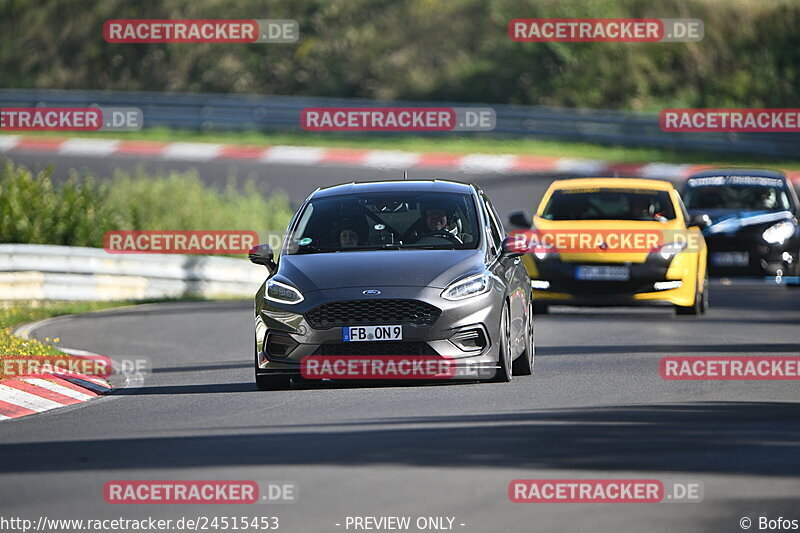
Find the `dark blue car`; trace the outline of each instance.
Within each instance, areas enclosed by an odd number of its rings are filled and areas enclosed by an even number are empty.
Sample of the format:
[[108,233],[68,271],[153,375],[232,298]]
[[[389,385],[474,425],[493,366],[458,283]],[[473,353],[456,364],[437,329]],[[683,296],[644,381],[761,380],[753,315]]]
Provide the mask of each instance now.
[[798,222],[800,207],[797,194],[792,184],[783,173],[767,170],[743,169],[709,169],[694,174],[688,178],[683,191],[683,198],[690,215],[697,217],[708,215],[703,232],[709,249],[709,271],[711,275],[732,276],[757,276],[780,277],[800,275],[800,226]]

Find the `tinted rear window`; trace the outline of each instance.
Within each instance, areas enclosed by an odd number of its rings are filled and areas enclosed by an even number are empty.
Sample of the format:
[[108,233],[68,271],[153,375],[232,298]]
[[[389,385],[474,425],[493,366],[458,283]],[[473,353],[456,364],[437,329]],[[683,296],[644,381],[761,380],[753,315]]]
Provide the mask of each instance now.
[[660,221],[671,220],[675,218],[674,208],[668,191],[629,189],[599,188],[595,189],[569,189],[554,191],[541,217],[550,220],[623,220]]

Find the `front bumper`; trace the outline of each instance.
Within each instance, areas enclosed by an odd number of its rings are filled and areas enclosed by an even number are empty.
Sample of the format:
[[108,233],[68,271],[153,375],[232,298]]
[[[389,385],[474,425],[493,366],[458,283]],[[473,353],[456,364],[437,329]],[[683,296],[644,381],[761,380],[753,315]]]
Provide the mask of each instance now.
[[[356,287],[315,291],[304,294],[305,300],[297,305],[279,304],[263,299],[263,285],[256,297],[256,372],[300,375],[302,358],[314,355],[361,356],[441,356],[453,359],[458,370],[456,377],[481,378],[493,373],[497,367],[499,349],[496,337],[503,298],[502,289],[495,287],[489,293],[459,301],[449,301],[441,298],[442,288],[387,287],[381,289],[381,296],[365,296],[363,291],[374,287]],[[343,342],[342,325],[365,325],[361,323],[338,324],[331,327],[313,327],[306,315],[322,304],[347,301],[366,301],[377,300],[412,300],[424,302],[442,311],[432,324],[420,326],[403,322],[403,341],[365,342]],[[459,333],[474,330],[481,331],[483,346],[465,350],[458,342]],[[273,338],[288,346],[288,350],[275,350]],[[383,325],[393,325],[398,322],[391,322]]]
[[[800,249],[800,239],[793,238],[778,244],[770,244],[765,242],[756,231],[748,234],[737,234],[732,235],[724,234],[705,236],[709,252],[709,274],[716,276],[766,276],[770,277],[795,275],[798,271],[798,253]],[[747,253],[747,263],[734,265],[720,263],[720,254],[732,253]]]
[[[549,304],[598,307],[605,306],[649,306],[670,305],[689,306],[693,304],[697,285],[697,256],[693,253],[680,253],[670,261],[649,261],[641,263],[610,263],[581,261],[579,262],[567,261],[552,257],[540,262],[526,255],[526,266],[532,279],[539,283],[534,284],[533,301]],[[626,266],[629,270],[629,279],[625,281],[605,281],[576,279],[577,268],[582,265],[619,267]],[[679,287],[663,289],[655,287],[666,282],[680,283]],[[545,289],[542,282],[550,285]]]

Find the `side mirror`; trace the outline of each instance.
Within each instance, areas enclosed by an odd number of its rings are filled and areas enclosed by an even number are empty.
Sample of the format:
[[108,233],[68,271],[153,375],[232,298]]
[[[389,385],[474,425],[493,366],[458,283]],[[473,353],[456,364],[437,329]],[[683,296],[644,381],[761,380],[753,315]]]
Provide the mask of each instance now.
[[255,264],[262,265],[269,269],[271,272],[275,270],[277,266],[274,260],[274,254],[270,244],[259,244],[250,249],[248,257],[251,262]]
[[528,252],[528,244],[524,236],[518,235],[513,235],[504,238],[502,242],[501,255],[507,257],[518,257]]
[[524,211],[515,211],[509,214],[508,219],[510,225],[522,229],[529,229],[531,226],[531,221],[528,220]]
[[706,228],[711,225],[711,220],[708,215],[703,213],[704,214],[699,214],[691,215],[687,223],[687,227],[697,227],[702,230]]

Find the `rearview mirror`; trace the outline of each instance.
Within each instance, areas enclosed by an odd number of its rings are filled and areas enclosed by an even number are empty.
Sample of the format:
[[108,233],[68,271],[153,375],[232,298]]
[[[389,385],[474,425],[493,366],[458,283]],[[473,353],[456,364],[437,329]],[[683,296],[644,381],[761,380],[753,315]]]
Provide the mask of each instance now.
[[708,215],[703,213],[704,214],[699,214],[691,215],[687,223],[687,227],[697,227],[702,230],[706,228],[711,225],[711,220]]
[[265,266],[267,268],[272,272],[277,266],[274,261],[274,254],[270,244],[259,244],[250,249],[248,256],[249,259],[252,263]]
[[531,227],[531,222],[528,220],[524,211],[515,211],[510,213],[508,217],[509,224],[518,228],[527,229]]
[[502,242],[501,253],[503,256],[510,257],[518,257],[528,252],[528,244],[524,236],[518,235],[513,235],[504,238]]

